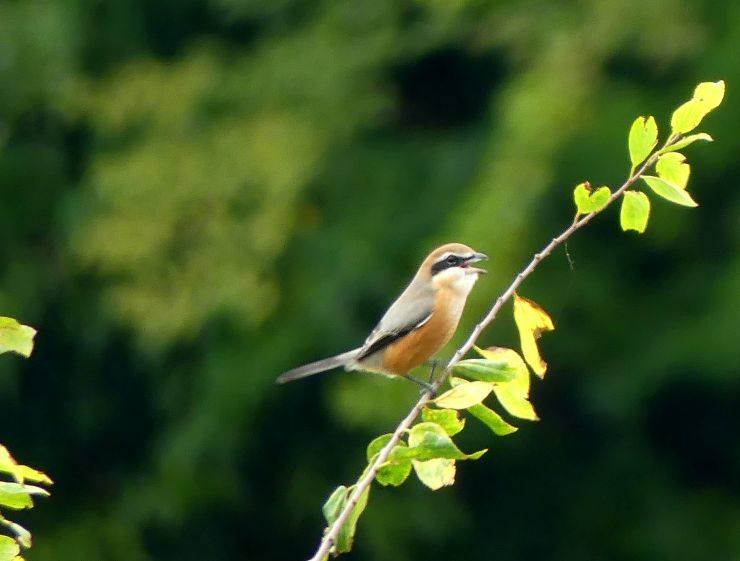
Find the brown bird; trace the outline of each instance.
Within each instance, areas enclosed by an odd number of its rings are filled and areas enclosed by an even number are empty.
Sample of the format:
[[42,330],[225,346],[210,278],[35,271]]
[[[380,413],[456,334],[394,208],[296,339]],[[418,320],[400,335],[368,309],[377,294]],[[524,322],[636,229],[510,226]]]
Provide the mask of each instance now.
[[472,263],[487,259],[487,256],[459,243],[449,243],[437,248],[425,258],[411,282],[390,307],[367,338],[362,346],[344,353],[289,370],[277,378],[277,383],[284,383],[342,366],[347,370],[365,370],[392,376],[404,376],[426,387],[429,385],[408,375],[409,371],[425,362],[448,342],[456,330],[467,298],[483,269],[472,267]]

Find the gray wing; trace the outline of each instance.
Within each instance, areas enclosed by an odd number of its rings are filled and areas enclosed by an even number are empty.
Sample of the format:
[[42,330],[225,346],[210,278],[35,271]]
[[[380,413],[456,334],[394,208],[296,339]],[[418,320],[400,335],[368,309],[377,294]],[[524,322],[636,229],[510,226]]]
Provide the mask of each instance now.
[[421,290],[412,283],[391,306],[371,333],[366,340],[358,355],[356,360],[361,360],[385,348],[394,342],[422,326],[432,317],[434,298],[432,290]]

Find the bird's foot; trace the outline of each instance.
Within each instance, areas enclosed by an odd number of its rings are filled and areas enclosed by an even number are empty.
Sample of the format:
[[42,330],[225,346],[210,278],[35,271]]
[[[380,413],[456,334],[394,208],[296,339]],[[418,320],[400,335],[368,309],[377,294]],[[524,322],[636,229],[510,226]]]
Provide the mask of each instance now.
[[430,382],[426,382],[408,374],[405,378],[417,384],[422,388],[421,393],[428,393],[432,395],[430,396],[435,396],[437,391],[434,386]]

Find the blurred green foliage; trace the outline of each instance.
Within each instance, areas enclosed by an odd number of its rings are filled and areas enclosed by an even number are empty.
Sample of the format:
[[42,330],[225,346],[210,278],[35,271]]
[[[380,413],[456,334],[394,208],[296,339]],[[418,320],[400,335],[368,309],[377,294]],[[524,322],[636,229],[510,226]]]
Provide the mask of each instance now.
[[[440,241],[462,241],[490,254],[492,273],[475,289],[458,336],[462,336],[525,261],[572,217],[572,186],[583,180],[613,185],[627,174],[625,137],[635,114],[653,114],[662,123],[698,81],[725,78],[729,89],[720,115],[703,126],[718,142],[693,145],[692,195],[701,207],[692,212],[655,200],[645,235],[621,235],[614,210],[568,244],[573,273],[564,254],[551,260],[527,284],[525,291],[552,313],[558,333],[542,343],[550,366],[547,384],[534,384],[531,397],[543,422],[496,442],[484,461],[462,465],[455,488],[433,494],[417,483],[396,490],[377,489],[357,532],[356,559],[471,558],[577,560],[734,559],[740,550],[740,464],[735,435],[740,427],[740,363],[736,341],[740,303],[740,200],[737,190],[740,106],[734,102],[733,85],[740,83],[740,6],[733,2],[605,0],[601,2],[378,0],[374,2],[191,0],[177,2],[22,0],[0,4],[0,178],[4,192],[0,214],[0,311],[40,329],[33,359],[0,361],[0,436],[17,457],[55,476],[55,495],[39,509],[18,514],[18,521],[35,529],[29,561],[98,560],[295,559],[310,553],[322,526],[320,506],[338,482],[352,480],[364,465],[364,446],[371,437],[391,429],[416,396],[415,388],[381,378],[337,373],[278,389],[272,381],[283,369],[357,345],[407,280],[421,255]],[[480,343],[512,346],[516,333],[499,321]],[[490,445],[488,428],[467,430],[460,448],[473,450]]]

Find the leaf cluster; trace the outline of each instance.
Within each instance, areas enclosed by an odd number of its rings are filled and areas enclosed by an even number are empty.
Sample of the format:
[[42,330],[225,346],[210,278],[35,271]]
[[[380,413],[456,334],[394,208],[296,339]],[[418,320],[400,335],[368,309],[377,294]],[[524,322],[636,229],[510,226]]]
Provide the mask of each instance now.
[[[34,507],[33,496],[49,496],[49,492],[42,487],[29,483],[37,483],[43,485],[52,485],[52,481],[46,474],[28,466],[20,464],[14,459],[6,447],[0,444],[0,474],[7,476],[10,481],[0,479],[0,509],[22,510]],[[8,317],[0,317],[0,353],[13,352],[29,358],[33,348],[36,330]],[[5,528],[10,535],[0,535],[0,561],[22,561],[20,554],[21,548],[30,548],[32,543],[31,533],[22,526],[8,519],[0,511],[0,526]]]

